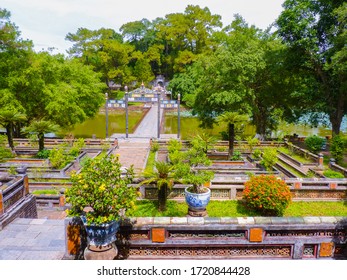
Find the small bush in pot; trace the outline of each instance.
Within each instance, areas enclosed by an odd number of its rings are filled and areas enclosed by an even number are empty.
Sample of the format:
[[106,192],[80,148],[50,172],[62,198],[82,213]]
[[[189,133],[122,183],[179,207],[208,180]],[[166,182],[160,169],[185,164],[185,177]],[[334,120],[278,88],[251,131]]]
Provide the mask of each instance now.
[[[72,174],[71,178],[72,186],[66,190],[66,200],[71,206],[68,212],[69,216],[78,216],[85,215],[85,219],[87,224],[99,225],[120,219],[126,212],[134,207],[138,193],[136,188],[129,186],[133,178],[133,169],[129,168],[124,176],[121,172],[121,165],[117,156],[107,156],[105,155],[97,158],[87,160],[79,174]],[[85,208],[92,209],[86,213],[84,211]]]
[[243,193],[243,199],[246,205],[250,208],[258,212],[263,215],[268,216],[282,216],[285,210],[290,204],[292,195],[291,194],[290,189],[282,179],[280,179],[273,175],[261,175],[257,176],[253,176],[245,183],[245,187]]

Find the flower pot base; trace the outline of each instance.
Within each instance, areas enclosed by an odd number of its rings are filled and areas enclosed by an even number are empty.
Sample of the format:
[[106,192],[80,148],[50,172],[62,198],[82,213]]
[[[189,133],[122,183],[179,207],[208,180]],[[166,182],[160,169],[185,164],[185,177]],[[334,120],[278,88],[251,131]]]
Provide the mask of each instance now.
[[208,216],[207,211],[206,209],[202,210],[194,210],[188,209],[188,215],[192,217],[206,217]]
[[118,249],[114,246],[111,244],[104,246],[97,246],[91,245],[87,246],[87,247],[84,252],[84,259],[87,260],[113,260],[117,257],[118,253]]

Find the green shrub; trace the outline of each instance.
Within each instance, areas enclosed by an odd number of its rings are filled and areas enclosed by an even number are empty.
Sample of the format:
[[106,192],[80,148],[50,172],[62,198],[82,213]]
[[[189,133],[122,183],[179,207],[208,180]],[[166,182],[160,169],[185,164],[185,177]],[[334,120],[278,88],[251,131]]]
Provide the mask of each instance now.
[[41,159],[45,159],[49,158],[50,154],[50,150],[44,149],[40,151],[36,154],[36,157]]
[[272,171],[275,164],[276,164],[277,160],[277,150],[274,148],[267,148],[263,150],[262,159],[260,163],[260,164],[264,166],[267,171]]
[[335,135],[332,139],[330,149],[331,154],[336,161],[338,163],[340,163],[342,161],[346,145],[346,140],[340,135]]
[[14,155],[10,149],[9,148],[1,147],[0,145],[0,162],[7,158],[13,158],[14,156]]
[[289,205],[291,201],[291,196],[290,189],[283,180],[277,178],[273,175],[262,175],[258,176],[253,176],[245,183],[245,187],[243,193],[243,198],[247,206],[263,215],[268,216],[282,216],[285,210]]
[[77,157],[80,153],[82,148],[85,147],[85,143],[83,138],[81,138],[77,139],[77,140],[73,142],[72,146],[69,152],[69,156],[70,155],[74,157]]
[[151,151],[153,152],[157,152],[159,150],[160,146],[160,144],[158,142],[154,141],[151,143]]
[[323,174],[325,177],[330,178],[344,178],[344,175],[342,173],[329,169],[325,171],[324,170]]
[[261,157],[262,151],[259,149],[255,149],[252,154],[253,158],[257,160],[259,160]]
[[72,160],[72,157],[66,154],[64,148],[62,147],[58,148],[56,148],[52,149],[49,156],[49,160],[52,168],[56,169],[60,169],[66,166],[66,164]]
[[321,150],[323,143],[324,145],[325,139],[315,135],[312,136],[310,136],[305,139],[305,143],[306,147],[309,151],[313,153],[317,153]]
[[241,152],[237,151],[235,151],[232,156],[231,159],[231,161],[235,161],[242,160],[242,156]]

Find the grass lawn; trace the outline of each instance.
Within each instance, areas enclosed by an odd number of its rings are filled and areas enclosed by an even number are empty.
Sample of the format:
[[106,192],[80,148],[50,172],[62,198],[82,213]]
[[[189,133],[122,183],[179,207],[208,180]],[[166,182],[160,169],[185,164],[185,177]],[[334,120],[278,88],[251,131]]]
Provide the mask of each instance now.
[[[347,202],[340,201],[338,202],[305,202],[302,201],[298,202],[292,202],[285,212],[284,216],[293,216],[297,217],[306,216],[347,216]],[[162,216],[173,217],[186,217],[188,210],[187,204],[184,202],[178,202],[169,200],[167,204],[167,210],[164,212],[157,212],[157,201],[142,200],[136,202],[136,209],[128,216],[139,217],[158,217]],[[207,207],[209,217],[235,217],[258,216],[260,215],[248,209],[239,201],[210,201]]]

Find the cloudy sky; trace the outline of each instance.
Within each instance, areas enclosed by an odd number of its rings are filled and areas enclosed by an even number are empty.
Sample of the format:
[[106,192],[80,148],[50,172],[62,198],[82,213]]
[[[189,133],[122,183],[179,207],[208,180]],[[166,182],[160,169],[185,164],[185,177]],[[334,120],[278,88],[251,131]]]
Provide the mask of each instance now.
[[22,39],[29,39],[33,41],[36,50],[46,49],[53,46],[57,52],[63,53],[72,45],[64,39],[67,33],[76,33],[78,28],[82,27],[94,30],[101,28],[112,28],[118,32],[122,24],[133,21],[144,19],[152,20],[158,17],[163,17],[170,13],[184,12],[186,6],[190,4],[209,8],[212,14],[217,14],[221,16],[224,26],[231,23],[235,14],[240,14],[249,24],[253,24],[262,29],[267,28],[270,24],[274,22],[282,10],[282,4],[285,0],[192,0],[188,1],[184,0],[135,0],[1,0],[1,8],[4,8],[11,12],[11,21],[15,23],[21,32]]

